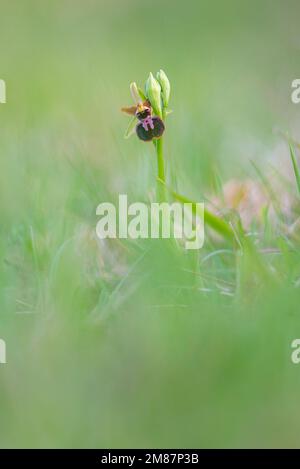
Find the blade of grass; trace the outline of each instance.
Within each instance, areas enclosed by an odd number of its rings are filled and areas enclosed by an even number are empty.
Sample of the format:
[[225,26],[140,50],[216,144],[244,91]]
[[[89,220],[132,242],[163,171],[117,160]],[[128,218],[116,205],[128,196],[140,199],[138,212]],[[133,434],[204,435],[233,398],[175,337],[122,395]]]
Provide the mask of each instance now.
[[298,191],[300,195],[300,173],[298,164],[296,158],[294,150],[291,143],[289,143],[290,154],[292,162],[294,172],[298,190]]
[[261,182],[265,190],[268,197],[269,197],[277,216],[279,220],[282,220],[282,213],[279,202],[277,196],[272,187],[270,183],[263,173],[254,161],[250,160],[250,162]]

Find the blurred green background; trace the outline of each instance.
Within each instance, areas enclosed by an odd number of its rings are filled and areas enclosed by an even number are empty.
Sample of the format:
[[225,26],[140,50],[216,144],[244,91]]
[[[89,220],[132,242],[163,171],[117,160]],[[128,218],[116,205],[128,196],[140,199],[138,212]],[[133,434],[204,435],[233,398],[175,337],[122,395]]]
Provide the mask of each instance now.
[[[291,240],[285,230],[270,227],[262,246],[277,249],[274,254],[240,253],[231,246],[208,236],[200,253],[175,252],[166,241],[100,241],[95,238],[96,207],[102,201],[116,201],[118,193],[127,193],[131,201],[148,201],[155,187],[156,165],[153,147],[135,139],[123,140],[128,120],[119,110],[130,103],[129,82],[136,81],[142,86],[150,71],[166,70],[172,85],[171,107],[174,111],[167,124],[165,149],[169,178],[198,201],[215,191],[217,173],[223,185],[228,179],[257,177],[249,160],[254,159],[267,176],[270,158],[282,139],[278,131],[289,131],[296,140],[300,107],[291,103],[291,81],[300,76],[299,2],[295,0],[184,1],[96,0],[0,1],[0,78],[7,82],[7,104],[0,106],[0,208],[1,212],[0,239],[0,337],[6,340],[8,365],[0,365],[0,447],[123,447],[170,448],[299,446],[300,416],[299,408],[300,368],[290,362],[290,342],[300,335],[299,299],[300,257],[298,240]],[[287,146],[281,155],[279,173],[290,166]],[[296,197],[296,189],[291,183],[289,189]],[[270,267],[271,279],[264,266]]]

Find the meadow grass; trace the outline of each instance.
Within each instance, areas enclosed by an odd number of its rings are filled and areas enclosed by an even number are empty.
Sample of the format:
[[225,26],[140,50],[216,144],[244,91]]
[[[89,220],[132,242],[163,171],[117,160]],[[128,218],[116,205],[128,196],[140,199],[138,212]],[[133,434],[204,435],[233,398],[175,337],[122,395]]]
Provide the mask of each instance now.
[[[137,2],[42,2],[3,2],[0,33],[1,71],[7,86],[7,104],[1,106],[0,170],[1,252],[0,335],[7,343],[7,365],[0,365],[0,447],[208,447],[299,447],[299,404],[300,368],[290,362],[291,342],[300,335],[299,296],[300,275],[298,166],[299,156],[293,148],[291,162],[288,144],[272,132],[273,127],[294,132],[299,110],[289,102],[289,83],[295,75],[298,2],[290,1],[289,9],[280,1],[225,2],[216,9],[208,2]],[[130,201],[151,201],[155,193],[157,170],[153,145],[140,143],[137,139],[122,140],[127,121],[118,111],[130,98],[127,84],[134,80],[142,82],[146,72],[164,67],[172,80],[172,110],[165,135],[166,175],[173,195],[215,206],[214,197],[222,206],[223,186],[228,179],[244,180],[250,177],[263,190],[267,201],[247,228],[242,228],[238,213],[223,206],[221,219],[234,231],[234,240],[222,238],[208,228],[204,246],[198,253],[176,249],[166,240],[98,240],[95,234],[97,205],[103,201],[116,201],[119,193],[127,193]],[[267,157],[281,143],[283,147],[278,171]],[[286,179],[282,168],[295,169],[296,178]],[[284,210],[285,197],[293,201],[292,208]]]

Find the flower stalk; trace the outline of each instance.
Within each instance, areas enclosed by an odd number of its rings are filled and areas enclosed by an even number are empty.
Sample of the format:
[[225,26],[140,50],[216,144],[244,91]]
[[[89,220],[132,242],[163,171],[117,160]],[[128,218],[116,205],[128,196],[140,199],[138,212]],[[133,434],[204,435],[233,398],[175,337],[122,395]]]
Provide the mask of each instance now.
[[163,150],[163,137],[161,137],[161,138],[157,140],[156,145],[157,163],[158,175],[157,196],[159,202],[163,202],[166,201],[166,195],[165,186],[166,182],[165,173],[165,166]]

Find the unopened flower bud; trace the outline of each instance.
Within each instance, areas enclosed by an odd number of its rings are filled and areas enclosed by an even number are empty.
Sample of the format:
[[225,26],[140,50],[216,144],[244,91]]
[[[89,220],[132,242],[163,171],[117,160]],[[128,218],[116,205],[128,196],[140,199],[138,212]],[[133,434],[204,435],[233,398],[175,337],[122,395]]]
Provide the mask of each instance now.
[[170,83],[168,78],[164,71],[161,69],[157,74],[157,79],[161,86],[163,103],[165,108],[169,107],[168,106],[170,95]]
[[157,116],[162,117],[161,98],[161,87],[158,81],[153,77],[152,73],[150,73],[148,79],[146,83],[146,92],[148,100],[149,100],[154,112]]

